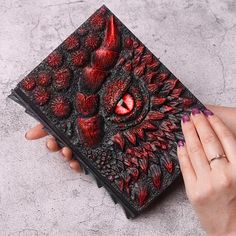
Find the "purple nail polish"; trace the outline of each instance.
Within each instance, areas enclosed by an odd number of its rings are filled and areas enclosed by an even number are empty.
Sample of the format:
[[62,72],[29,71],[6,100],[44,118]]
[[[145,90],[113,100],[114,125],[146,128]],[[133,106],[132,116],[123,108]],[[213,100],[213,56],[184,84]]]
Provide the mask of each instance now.
[[199,109],[197,108],[193,108],[191,112],[193,114],[191,115],[196,115],[201,113]]
[[183,140],[179,140],[177,144],[179,148],[180,147],[183,147],[184,145],[184,141]]
[[185,114],[182,116],[182,119],[183,123],[190,121],[189,115]]
[[208,116],[206,117],[214,115],[214,113],[207,109],[206,108],[203,112],[205,116]]

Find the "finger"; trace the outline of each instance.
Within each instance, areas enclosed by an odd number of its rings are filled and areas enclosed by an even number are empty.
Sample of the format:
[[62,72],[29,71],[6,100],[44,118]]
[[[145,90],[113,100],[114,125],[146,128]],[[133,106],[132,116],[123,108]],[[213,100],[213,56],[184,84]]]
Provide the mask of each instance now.
[[63,158],[65,161],[69,161],[72,160],[72,153],[71,149],[67,147],[63,147],[61,150],[62,156],[63,154]]
[[204,113],[206,116],[213,129],[218,137],[224,149],[226,155],[229,162],[234,163],[236,164],[236,159],[235,155],[236,151],[236,139],[232,132],[230,130],[223,122],[220,118],[215,115],[210,111],[209,110],[205,110]]
[[79,162],[76,160],[71,160],[69,164],[71,169],[72,169],[77,172],[80,172],[81,170],[81,168]]
[[177,145],[178,145],[177,149],[177,153],[180,167],[182,174],[185,186],[187,191],[191,188],[192,184],[196,181],[196,175],[193,168],[187,152],[186,146],[184,142],[184,141],[180,140],[182,141],[178,141]]
[[[209,162],[212,158],[213,158],[220,154],[224,154],[225,153],[220,141],[204,114],[199,110],[196,108],[194,108],[191,113],[191,120],[192,120],[198,135],[201,141],[203,148]],[[212,162],[211,163],[210,167],[216,167],[222,169],[222,163],[226,164],[229,162],[224,158],[219,161],[215,162],[216,161]]]
[[210,172],[210,167],[206,156],[201,143],[198,136],[193,123],[188,115],[184,115],[181,122],[183,134],[184,134],[187,150],[191,163],[196,174],[197,178],[200,177],[207,176]]
[[55,139],[56,138],[51,138],[46,141],[46,145],[49,150],[53,152],[55,152],[59,150],[60,150],[60,148]]
[[26,132],[25,137],[28,140],[33,140],[41,138],[46,136],[49,134],[43,129],[43,125],[41,124],[39,124],[37,125]]

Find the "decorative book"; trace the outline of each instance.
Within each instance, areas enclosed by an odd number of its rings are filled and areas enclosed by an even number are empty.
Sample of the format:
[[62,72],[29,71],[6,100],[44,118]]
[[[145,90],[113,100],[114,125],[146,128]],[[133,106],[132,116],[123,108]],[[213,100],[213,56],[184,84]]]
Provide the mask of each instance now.
[[46,58],[21,81],[11,93],[10,97],[24,107],[26,111],[44,125],[45,129],[56,138],[61,146],[67,146],[72,149],[74,156],[80,163],[86,173],[91,173],[95,178],[99,187],[104,186],[111,196],[115,203],[120,203],[124,209],[128,218],[137,216],[161,195],[174,181],[180,174],[176,151],[176,141],[183,138],[180,123],[181,118],[184,113],[189,113],[192,108],[204,109],[203,105],[125,26],[107,7],[102,6]]

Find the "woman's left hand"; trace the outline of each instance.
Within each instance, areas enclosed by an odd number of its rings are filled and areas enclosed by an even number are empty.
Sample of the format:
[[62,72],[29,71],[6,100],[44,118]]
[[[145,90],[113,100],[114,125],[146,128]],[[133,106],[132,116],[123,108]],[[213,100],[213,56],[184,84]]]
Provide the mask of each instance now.
[[[46,142],[46,147],[52,152],[58,152],[58,151],[62,154],[63,160],[69,162],[69,167],[77,172],[81,172],[81,168],[78,161],[73,159],[73,157],[71,149],[67,147],[63,147],[61,148],[56,141],[57,140],[53,137],[49,137]],[[25,138],[28,140],[35,140],[48,136],[48,134],[44,129],[43,125],[41,124],[37,124],[36,126],[27,131],[26,135],[25,133]]]

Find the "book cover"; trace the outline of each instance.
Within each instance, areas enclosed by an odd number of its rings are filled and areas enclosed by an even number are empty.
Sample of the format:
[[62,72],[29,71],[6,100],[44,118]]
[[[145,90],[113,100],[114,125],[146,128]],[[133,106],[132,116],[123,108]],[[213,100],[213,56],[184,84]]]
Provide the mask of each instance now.
[[111,196],[115,203],[120,203],[124,209],[128,218],[137,216],[153,202],[171,185],[180,174],[176,151],[176,142],[183,138],[180,122],[182,115],[190,112],[192,108],[204,109],[203,104],[161,63],[159,59],[148,50],[138,39],[106,6],[102,6],[20,82],[10,96],[15,101],[22,105],[28,113],[44,125],[45,129],[57,139],[60,145],[70,147],[86,173],[92,173],[99,187],[104,186]]

